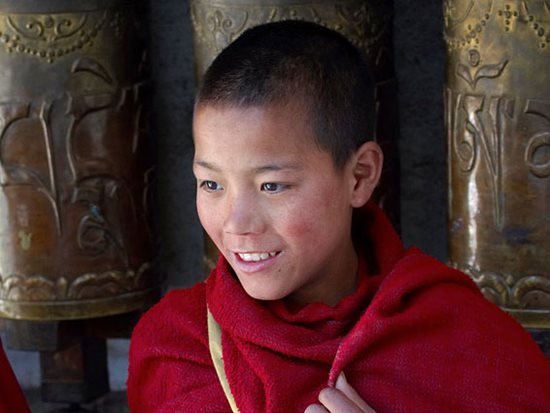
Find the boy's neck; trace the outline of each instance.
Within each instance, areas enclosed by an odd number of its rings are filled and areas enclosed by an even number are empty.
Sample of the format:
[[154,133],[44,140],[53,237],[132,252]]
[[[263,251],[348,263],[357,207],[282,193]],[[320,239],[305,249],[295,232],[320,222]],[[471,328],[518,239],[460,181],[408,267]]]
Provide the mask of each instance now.
[[323,283],[307,289],[303,292],[293,294],[285,299],[287,306],[294,311],[298,310],[311,303],[323,303],[332,307],[336,306],[343,298],[355,292],[358,285],[358,272],[359,262],[358,255],[352,242],[349,247],[345,249],[343,254],[339,254],[336,258],[341,264],[337,266],[340,269],[337,276],[328,279]]

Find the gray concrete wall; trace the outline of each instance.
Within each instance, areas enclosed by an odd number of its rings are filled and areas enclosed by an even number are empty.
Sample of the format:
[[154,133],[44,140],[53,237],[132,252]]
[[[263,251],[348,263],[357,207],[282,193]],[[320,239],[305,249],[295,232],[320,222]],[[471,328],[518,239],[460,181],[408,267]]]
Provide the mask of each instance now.
[[[399,103],[401,139],[400,144],[402,172],[402,234],[406,245],[414,244],[441,259],[446,260],[446,195],[445,142],[442,101],[444,53],[442,39],[442,4],[429,0],[411,1],[395,0],[395,51],[397,74],[399,82]],[[161,242],[157,270],[167,278],[167,288],[191,285],[202,277],[202,234],[194,208],[194,182],[191,171],[192,147],[190,121],[194,88],[191,28],[187,2],[183,0],[151,0],[151,38],[150,59],[155,93],[152,99],[153,135],[158,147],[158,223]],[[38,386],[38,355],[8,351],[8,355],[23,386],[27,387]],[[127,340],[111,340],[109,344],[110,356],[111,384],[114,389],[123,389],[126,377]]]
[[444,129],[443,106],[444,58],[442,2],[430,0],[409,1],[395,0],[394,32],[395,62],[399,88],[399,107],[401,179],[402,237],[406,245],[414,245],[439,259],[445,261],[447,257],[446,221],[447,215],[446,135]]
[[152,127],[158,150],[158,212],[160,243],[159,272],[167,278],[167,288],[192,285],[202,277],[202,257],[203,235],[195,210],[195,182],[191,168],[193,153],[191,130],[191,120],[195,85],[194,78],[192,32],[187,1],[167,0],[151,1],[151,40],[150,55],[154,92],[152,107]]

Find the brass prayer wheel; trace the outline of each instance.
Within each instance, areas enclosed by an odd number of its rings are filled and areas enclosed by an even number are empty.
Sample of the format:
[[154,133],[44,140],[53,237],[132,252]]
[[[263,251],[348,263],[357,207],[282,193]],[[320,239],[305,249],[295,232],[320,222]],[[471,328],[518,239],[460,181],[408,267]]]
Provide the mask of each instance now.
[[152,275],[150,231],[146,218],[152,168],[149,160],[150,144],[145,138],[143,99],[146,84],[144,39],[147,33],[137,17],[135,2],[126,0],[0,0],[0,316],[13,319],[36,320],[59,320],[93,318],[133,311],[142,308],[157,296],[159,280]]
[[[397,94],[393,63],[392,20],[393,2],[377,0],[341,0],[337,1],[319,0],[310,1],[270,0],[191,0],[191,15],[194,31],[196,75],[199,80],[210,64],[221,51],[247,29],[260,24],[283,20],[303,20],[317,23],[342,34],[363,52],[367,63],[376,81],[377,116],[376,134],[375,138],[384,151],[385,159],[380,185],[375,196],[395,225],[399,227],[400,206],[399,197],[399,166],[397,148],[398,131],[395,120],[397,116]],[[208,268],[213,268],[217,252],[213,245],[207,241],[206,264]]]
[[451,264],[469,274],[476,282],[486,297],[513,315],[526,327],[550,328],[550,29],[550,10],[545,0],[506,1],[502,0],[448,0],[444,2],[445,38],[447,48],[446,87],[446,121],[448,145],[449,190],[449,240]]

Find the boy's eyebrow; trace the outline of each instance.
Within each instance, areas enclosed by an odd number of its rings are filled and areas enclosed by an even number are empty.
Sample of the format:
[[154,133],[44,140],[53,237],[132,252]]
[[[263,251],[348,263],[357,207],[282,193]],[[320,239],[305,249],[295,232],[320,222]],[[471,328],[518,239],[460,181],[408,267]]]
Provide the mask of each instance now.
[[[300,164],[292,162],[286,163],[278,163],[268,164],[260,166],[253,168],[253,172],[257,174],[276,171],[287,170],[299,170],[303,168]],[[192,162],[197,165],[216,172],[220,172],[220,169],[215,165],[203,160],[197,159]]]
[[216,166],[206,161],[200,160],[194,160],[193,163],[200,166],[213,171],[217,172],[221,171]]
[[254,168],[254,172],[257,173],[261,173],[277,171],[286,170],[297,170],[302,169],[302,166],[296,163],[289,162],[287,163],[277,163],[264,165]]

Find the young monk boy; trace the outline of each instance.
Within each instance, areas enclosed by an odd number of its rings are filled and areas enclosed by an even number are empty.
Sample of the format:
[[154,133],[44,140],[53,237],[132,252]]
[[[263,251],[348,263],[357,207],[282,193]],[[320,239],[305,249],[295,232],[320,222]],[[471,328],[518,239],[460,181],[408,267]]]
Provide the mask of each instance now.
[[197,180],[197,208],[202,225],[221,252],[218,264],[206,281],[187,290],[173,291],[143,317],[132,336],[128,392],[132,412],[397,412],[550,412],[550,364],[521,326],[495,306],[486,301],[469,278],[414,249],[405,250],[393,228],[380,209],[369,200],[379,180],[383,159],[379,146],[372,141],[374,120],[373,85],[358,51],[340,35],[316,25],[302,22],[279,22],[252,28],[224,50],[209,68],[198,93],[194,116],[194,170]]

